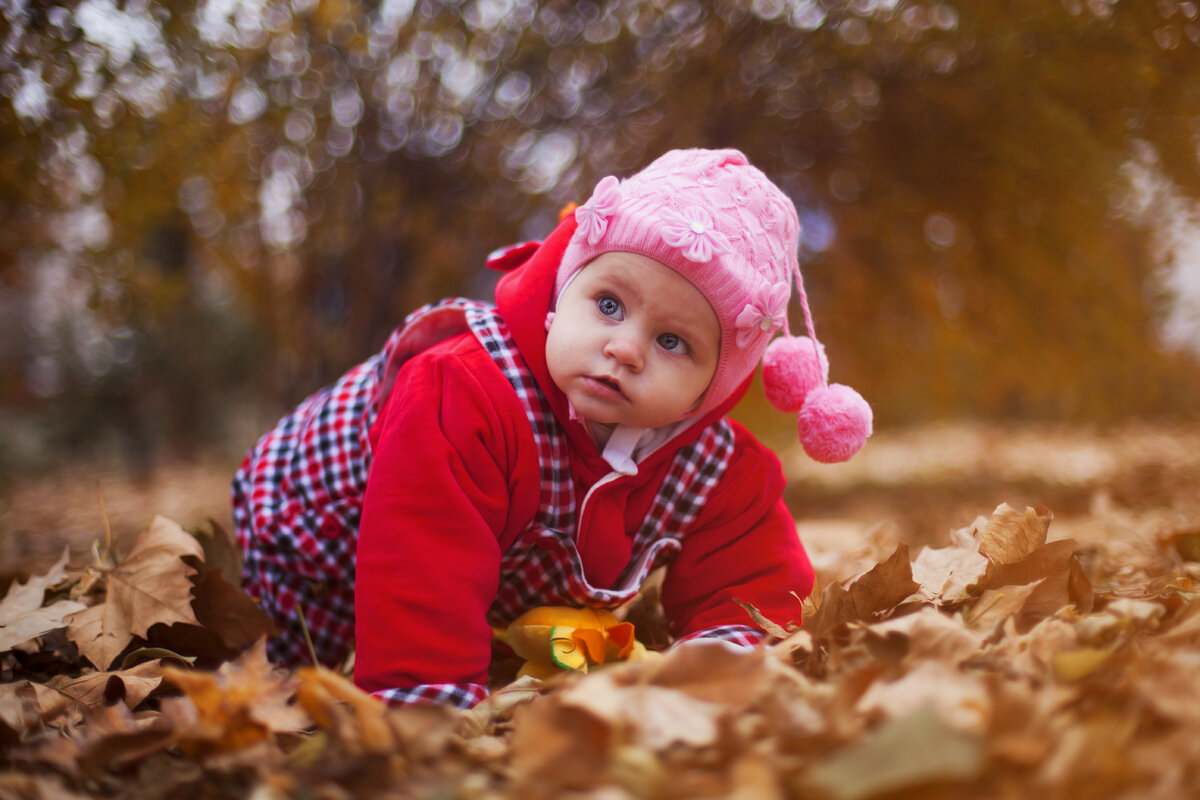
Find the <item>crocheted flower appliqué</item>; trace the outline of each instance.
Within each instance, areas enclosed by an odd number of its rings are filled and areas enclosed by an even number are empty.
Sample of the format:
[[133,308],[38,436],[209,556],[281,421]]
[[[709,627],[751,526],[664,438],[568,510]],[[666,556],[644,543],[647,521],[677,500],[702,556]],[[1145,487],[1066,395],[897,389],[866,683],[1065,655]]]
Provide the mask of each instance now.
[[730,246],[728,238],[715,228],[712,217],[707,210],[697,205],[685,210],[682,214],[668,210],[665,215],[667,219],[661,230],[662,239],[673,247],[680,248],[683,256],[692,262],[703,263],[710,261],[715,254],[723,254],[729,252]]
[[738,315],[735,321],[737,332],[735,341],[738,347],[745,347],[764,335],[768,335],[783,326],[786,318],[786,309],[791,287],[786,283],[777,283],[772,285],[764,284],[759,287],[751,300]]
[[588,245],[594,245],[602,239],[607,230],[609,217],[617,210],[621,199],[618,179],[611,175],[605,177],[597,184],[591,197],[586,204],[575,209],[575,216],[578,226],[576,235],[586,238]]

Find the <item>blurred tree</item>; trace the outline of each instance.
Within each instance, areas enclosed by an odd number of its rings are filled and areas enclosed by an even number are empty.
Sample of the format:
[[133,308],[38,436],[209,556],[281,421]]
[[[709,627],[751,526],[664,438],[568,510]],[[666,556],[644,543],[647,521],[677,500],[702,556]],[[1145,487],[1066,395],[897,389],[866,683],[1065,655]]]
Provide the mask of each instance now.
[[[670,146],[738,146],[794,196],[805,220],[805,276],[838,379],[864,391],[884,423],[949,415],[1104,418],[1134,413],[1195,412],[1196,361],[1155,338],[1174,284],[1159,275],[1167,251],[1179,268],[1182,245],[1164,248],[1164,231],[1189,218],[1200,187],[1194,132],[1200,113],[1200,24],[1195,3],[858,0],[620,0],[585,2],[510,0],[251,0],[203,3],[86,0],[4,4],[0,59],[0,207],[9,223],[0,234],[0,292],[31,298],[24,357],[5,359],[4,402],[73,413],[82,432],[97,427],[115,397],[154,433],[179,442],[216,428],[223,402],[247,387],[289,403],[368,353],[412,306],[449,293],[487,294],[478,265],[493,246],[546,233],[563,203],[584,199],[599,176],[631,172]],[[1137,194],[1135,176],[1159,189]]]

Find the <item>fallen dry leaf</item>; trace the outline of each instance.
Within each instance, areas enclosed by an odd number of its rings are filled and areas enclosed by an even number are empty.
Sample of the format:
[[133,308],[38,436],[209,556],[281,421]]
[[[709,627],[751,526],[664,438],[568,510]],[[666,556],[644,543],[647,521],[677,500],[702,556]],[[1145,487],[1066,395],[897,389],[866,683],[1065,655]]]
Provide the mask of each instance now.
[[676,748],[702,750],[716,746],[730,721],[757,699],[767,696],[779,681],[787,681],[783,667],[760,649],[739,648],[716,640],[692,640],[655,661],[627,663],[597,671],[581,680],[569,681],[560,691],[517,709],[511,748],[517,796],[542,796],[543,787],[586,789],[612,780],[645,791],[664,777],[655,767],[660,756]]
[[[1081,520],[1070,511],[1055,520],[1056,541],[1046,539],[1049,511],[1015,503],[946,533],[912,539],[912,553],[882,525],[837,528],[852,559],[826,558],[825,589],[805,603],[802,629],[771,628],[778,641],[749,650],[707,640],[672,648],[652,662],[598,666],[591,674],[493,685],[492,698],[467,712],[439,707],[386,708],[336,672],[314,668],[279,674],[266,663],[259,644],[235,661],[236,644],[257,632],[237,624],[238,592],[207,559],[232,561],[219,543],[169,563],[191,586],[195,622],[154,623],[126,649],[128,669],[99,674],[85,668],[59,630],[0,654],[0,736],[7,772],[0,772],[0,796],[90,798],[172,797],[459,798],[466,800],[763,798],[1005,800],[1020,796],[1080,799],[1200,797],[1200,564],[1189,560],[1200,511],[1199,502],[1161,515],[1133,512],[1099,496]],[[158,659],[185,658],[209,668],[173,671],[176,680],[152,691],[133,713],[125,707],[153,685],[135,677]],[[79,603],[104,603],[108,573],[93,568],[97,591],[75,584]]]
[[675,744],[691,747],[703,747],[715,744],[719,729],[719,720],[730,711],[724,704],[703,700],[678,690],[652,685],[618,686],[609,675],[603,675],[599,679],[564,689],[560,696],[562,704],[566,707],[585,711],[610,726],[610,734],[622,740],[633,740],[640,746],[653,751],[664,750]]
[[1023,614],[1038,617],[1050,616],[1066,606],[1075,606],[1082,613],[1090,612],[1094,602],[1094,592],[1076,557],[1077,542],[1067,539],[1046,544],[1019,561],[995,567],[989,582],[990,587],[1028,584],[1036,582],[1037,586],[1030,592],[1022,609]]
[[772,639],[779,640],[784,639],[791,635],[791,631],[766,617],[753,605],[735,598],[735,602],[747,612],[753,625],[765,632],[768,640]]
[[[607,721],[579,708],[565,706],[552,696],[543,701],[518,708],[514,718],[514,730],[510,742],[511,764],[514,796],[535,800],[552,797],[570,790],[584,790],[593,788],[608,778],[617,746],[612,737],[612,727]],[[597,672],[591,679],[599,677]]]
[[888,558],[861,575],[843,582],[828,585],[822,593],[812,613],[806,616],[802,628],[811,634],[819,635],[848,622],[871,620],[881,612],[889,611],[921,588],[913,579],[913,565],[910,561],[908,545],[900,543]]
[[46,589],[64,581],[69,552],[65,547],[62,556],[45,574],[31,577],[24,584],[14,583],[0,603],[0,652],[6,651],[53,630],[65,627],[65,617],[87,608],[82,603],[66,600],[58,600],[47,606],[43,605]]
[[177,744],[185,751],[197,755],[230,752],[265,742],[278,733],[295,733],[303,730],[310,720],[306,713],[291,703],[295,679],[270,665],[266,657],[265,641],[260,641],[236,661],[227,663],[214,673],[191,671],[169,666],[163,668],[163,679],[182,690],[185,697],[164,707],[174,720]]
[[994,631],[1006,621],[1022,612],[1029,600],[1030,596],[1043,580],[1039,579],[1033,582],[1014,586],[1008,585],[986,590],[980,596],[977,601],[964,611],[964,622],[972,629],[987,633]]
[[1159,637],[1159,641],[1164,644],[1185,647],[1192,649],[1200,648],[1200,599],[1192,598],[1179,614],[1172,620],[1168,629]]
[[338,737],[352,752],[387,753],[396,750],[400,742],[398,734],[392,728],[386,706],[356,687],[348,679],[322,667],[305,667],[297,671],[298,686],[295,694],[299,705],[318,726],[336,731]]
[[192,585],[190,579],[194,569],[181,563],[185,556],[203,556],[200,544],[175,523],[162,517],[155,517],[148,529],[136,539],[130,551],[118,565],[107,572],[106,598],[104,602],[73,615],[68,620],[67,635],[98,669],[107,669],[136,636],[145,637],[151,625],[176,623],[199,624],[191,608]]
[[529,676],[523,676],[504,686],[499,687],[492,691],[489,697],[468,712],[469,724],[463,726],[473,735],[490,735],[500,727],[509,724],[517,708],[526,705],[542,695],[546,690],[543,681]]
[[951,605],[967,601],[978,594],[987,583],[992,564],[979,550],[979,540],[973,535],[964,535],[950,546],[941,548],[926,547],[922,549],[912,563],[912,578],[918,585],[917,593],[924,600],[946,605]]
[[728,800],[785,800],[787,794],[781,783],[779,771],[771,760],[763,755],[752,753],[736,761],[731,767]]
[[1045,544],[1050,523],[1053,518],[1052,512],[1043,506],[1027,507],[1020,511],[1003,502],[997,507],[979,535],[979,552],[995,564],[1010,564],[1026,558]]
[[1052,670],[1054,657],[1059,653],[1069,651],[1079,646],[1080,642],[1078,634],[1072,621],[1051,617],[1039,620],[1027,631],[1019,631],[1013,618],[1004,623],[1003,637],[998,642],[987,647],[983,652],[985,658],[992,659],[998,669],[1033,680],[1039,680]]
[[84,776],[97,776],[108,770],[120,771],[126,764],[138,762],[151,753],[158,752],[169,746],[173,738],[172,732],[158,718],[133,715],[124,703],[116,703],[90,709],[83,723],[78,726],[78,733],[65,740],[76,745],[77,749],[66,747],[57,757],[70,759]]
[[689,641],[671,650],[661,659],[638,663],[635,668],[613,670],[603,674],[623,685],[645,683],[678,690],[698,699],[738,706],[748,703],[767,688],[763,681],[776,672],[777,665],[771,661],[763,650],[742,647],[713,639],[698,639]]
[[216,633],[226,647],[238,651],[263,637],[275,636],[278,632],[274,624],[261,607],[257,604],[237,586],[229,582],[221,571],[210,569],[200,569],[199,562],[192,562],[198,573],[193,577],[194,593],[192,608],[199,625]]
[[806,775],[806,780],[826,794],[839,800],[856,800],[928,785],[968,781],[978,775],[985,765],[985,747],[981,740],[956,730],[945,723],[937,712],[926,705],[909,714],[890,720],[820,763]]
[[154,660],[141,663],[129,669],[117,671],[87,673],[79,677],[51,681],[48,685],[65,695],[75,700],[85,707],[94,707],[123,701],[130,709],[135,708],[161,685],[162,679],[162,661]]
[[944,724],[957,731],[981,737],[986,733],[991,723],[992,696],[984,680],[979,675],[962,672],[953,662],[924,661],[897,679],[890,681],[882,680],[874,682],[856,704],[856,710],[867,715],[878,713],[885,719],[895,719],[915,713],[925,707],[932,709]]
[[1051,663],[1055,677],[1063,683],[1073,683],[1083,680],[1105,665],[1113,653],[1113,648],[1082,647],[1051,654]]
[[243,557],[241,548],[234,536],[218,523],[210,518],[207,527],[198,529],[194,533],[203,550],[203,562],[207,569],[218,571],[227,583],[235,585],[240,582]]
[[32,733],[40,732],[44,726],[63,727],[69,723],[81,720],[88,707],[73,698],[44,684],[28,680],[0,684],[0,741],[11,743],[27,738]]
[[902,665],[912,667],[923,661],[937,661],[957,666],[979,652],[983,637],[963,624],[961,620],[953,618],[933,607],[926,606],[913,613],[875,624],[865,629],[864,636],[899,637],[904,640],[904,654]]

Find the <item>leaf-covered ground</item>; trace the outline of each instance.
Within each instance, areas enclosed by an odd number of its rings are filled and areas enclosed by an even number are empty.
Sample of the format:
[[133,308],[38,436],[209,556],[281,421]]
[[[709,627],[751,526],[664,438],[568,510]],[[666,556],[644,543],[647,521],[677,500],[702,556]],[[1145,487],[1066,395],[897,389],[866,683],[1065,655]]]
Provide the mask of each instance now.
[[[236,556],[218,525],[189,532],[147,508],[142,534],[109,550],[102,532],[92,554],[70,556],[10,586],[0,605],[0,797],[185,797],[658,798],[1173,798],[1200,795],[1200,438],[1194,430],[1128,429],[1108,437],[1010,431],[926,431],[924,438],[882,437],[846,468],[805,476],[794,500],[823,518],[800,525],[820,575],[801,630],[773,628],[770,644],[752,651],[696,642],[651,659],[539,683],[527,679],[497,688],[491,699],[468,713],[433,707],[387,710],[331,670],[274,671],[258,643],[268,624],[233,586]],[[651,596],[630,613],[645,631],[654,630]]]

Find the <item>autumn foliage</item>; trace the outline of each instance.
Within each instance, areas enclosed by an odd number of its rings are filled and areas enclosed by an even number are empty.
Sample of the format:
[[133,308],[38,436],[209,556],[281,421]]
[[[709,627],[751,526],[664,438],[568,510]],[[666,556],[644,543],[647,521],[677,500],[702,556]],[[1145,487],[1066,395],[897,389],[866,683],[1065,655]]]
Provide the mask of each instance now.
[[[767,646],[747,651],[716,642],[691,642],[649,661],[626,662],[543,681],[528,677],[495,688],[490,699],[469,712],[429,706],[388,709],[353,686],[343,674],[320,667],[282,673],[267,662],[262,639],[270,624],[225,577],[237,559],[222,531],[190,533],[160,516],[119,559],[98,551],[86,568],[59,562],[45,573],[14,584],[0,605],[0,733],[5,771],[0,776],[0,797],[135,797],[790,798],[1181,797],[1200,791],[1200,609],[1194,580],[1200,572],[1200,523],[1195,516],[1147,517],[1110,510],[1095,515],[1079,540],[1056,538],[1050,509],[1002,506],[917,553],[877,531],[817,559],[825,583],[806,601],[804,627],[789,630],[758,617],[770,634]],[[643,625],[655,609],[650,592],[630,614]]]
[[[1200,26],[1194,2],[894,0],[717,0],[480,0],[256,2],[50,3],[6,3],[0,57],[0,305],[0,403],[18,413],[0,469],[17,469],[26,420],[41,421],[60,447],[120,440],[133,456],[228,438],[236,451],[253,443],[238,423],[247,407],[272,419],[376,350],[407,312],[447,296],[492,297],[486,253],[513,242],[546,236],[564,204],[584,201],[605,174],[629,175],[672,147],[738,147],[789,193],[802,213],[805,287],[838,381],[862,391],[882,424],[956,418],[1111,421],[1129,414],[1195,416],[1200,380],[1192,250],[1200,186],[1194,123],[1200,112]],[[762,429],[789,427],[772,414],[747,412]]]

